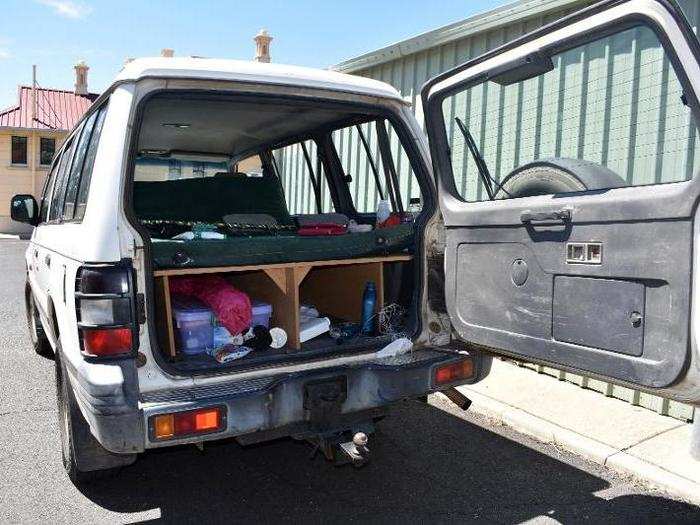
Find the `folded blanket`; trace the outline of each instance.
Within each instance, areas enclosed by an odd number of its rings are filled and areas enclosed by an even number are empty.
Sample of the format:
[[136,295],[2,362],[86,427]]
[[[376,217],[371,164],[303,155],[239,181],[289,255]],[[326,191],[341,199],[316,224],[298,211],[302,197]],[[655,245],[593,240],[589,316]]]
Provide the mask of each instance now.
[[347,226],[349,222],[349,218],[345,215],[340,213],[321,213],[317,214],[309,214],[296,216],[297,224],[298,222],[300,228],[307,226],[311,226],[319,224],[336,224],[338,225]]

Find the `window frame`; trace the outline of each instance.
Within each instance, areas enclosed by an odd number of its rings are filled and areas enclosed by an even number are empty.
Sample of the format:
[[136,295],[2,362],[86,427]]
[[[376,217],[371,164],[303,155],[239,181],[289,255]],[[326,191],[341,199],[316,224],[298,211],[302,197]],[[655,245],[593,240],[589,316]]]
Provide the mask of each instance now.
[[[422,223],[435,212],[438,202],[438,196],[430,167],[430,159],[420,145],[413,127],[409,124],[403,111],[387,104],[321,98],[313,101],[315,104],[363,115],[369,120],[383,118],[390,122],[411,164],[417,185],[420,191],[423,208],[417,223]],[[362,119],[349,119],[332,126],[323,126],[295,136],[293,139],[273,141],[237,153],[240,158],[264,151],[271,151],[306,140],[315,140],[318,146],[329,191],[336,212],[345,214],[352,218],[363,217],[368,214],[357,214],[346,185],[337,184],[342,172],[333,163],[334,149],[330,135],[332,130],[366,120]],[[125,211],[131,225],[144,237],[150,238],[149,232],[141,225],[134,210],[133,191],[135,165],[139,150],[138,143],[146,106],[152,99],[163,94],[176,95],[182,98],[190,96],[201,96],[202,90],[195,90],[190,87],[157,88],[146,94],[138,101],[134,110],[135,129],[129,139],[127,166],[127,175],[124,179],[124,201]],[[219,88],[209,92],[228,100],[246,100],[272,97],[277,101],[310,103],[307,97],[296,94],[285,94],[275,95],[232,92]]]
[[[64,222],[77,223],[82,223],[87,205],[90,187],[101,138],[110,102],[106,101],[95,109],[96,117],[91,133],[83,164],[79,173],[79,178],[74,211],[72,219]],[[85,171],[87,164],[90,160],[90,170],[87,179]],[[93,141],[97,141],[94,147],[94,153],[90,159],[91,155]],[[81,198],[84,198],[84,207],[80,208]],[[88,184],[83,196],[83,184]],[[82,209],[82,214],[77,218],[79,208]],[[91,117],[92,113],[86,116],[87,120]]]
[[[390,133],[396,135],[399,144],[409,162],[413,180],[418,186],[421,202],[427,202],[427,191],[416,167],[416,162],[423,164],[422,159],[412,153],[410,136],[405,129],[405,125],[390,112],[386,111],[381,111],[374,114],[371,118],[359,123],[355,123],[332,129],[325,137],[333,162],[338,166],[351,208],[347,213],[352,216],[368,218],[376,215],[376,210],[364,212],[358,211],[348,182],[345,181],[345,172],[338,148],[333,139],[333,132],[367,124],[376,131],[376,155],[373,159],[377,173],[370,168],[367,174],[377,184],[377,196],[384,194],[384,200],[389,200],[392,213],[396,212],[401,213],[407,209],[412,197],[407,194],[405,207],[401,193],[401,178],[396,169],[396,165],[391,147]],[[379,125],[384,129],[388,142],[379,139]],[[392,192],[397,202],[397,206],[393,205]],[[358,144],[366,154],[365,144]],[[384,186],[382,186],[380,172],[384,178]],[[393,174],[385,170],[392,170]]]
[[[62,155],[61,161],[57,167],[56,177],[51,197],[47,223],[50,224],[58,224],[63,222],[63,206],[65,199],[65,195],[67,188],[67,179],[73,162],[78,135],[82,130],[82,122],[76,130],[66,141],[66,145]],[[60,214],[54,219],[51,218],[57,205],[60,209]],[[65,179],[65,184],[62,190],[63,195],[57,194],[56,191],[61,189],[61,185]],[[62,162],[65,156],[66,163]]]
[[[47,201],[47,220],[39,223],[50,225],[68,223],[81,223],[84,215],[77,219],[75,218],[78,207],[80,192],[82,185],[84,171],[95,129],[100,119],[100,111],[106,112],[108,108],[108,101],[93,110],[88,111],[64,141],[59,149],[55,154],[44,185],[40,207],[40,214],[45,201]],[[63,165],[68,172],[67,177],[70,176],[78,142],[87,123],[93,114],[97,114],[94,124],[90,132],[90,136],[83,164],[78,173],[78,183],[74,211],[72,219],[64,219],[65,199],[68,189],[68,179],[64,189],[63,202],[61,206],[61,213],[59,217],[52,220],[50,218],[54,203],[56,183],[63,172],[60,172],[61,166],[61,161],[65,155],[70,154],[71,158],[67,160],[68,165]],[[100,136],[104,123],[105,115],[100,123]],[[94,168],[94,158],[92,166]]]
[[[39,209],[39,222],[37,226],[47,223],[51,205],[51,198],[59,163],[62,156],[62,150],[59,150],[59,152],[55,154],[44,183]],[[45,220],[41,220],[44,209],[46,213]]]
[[[29,167],[29,137],[25,135],[11,135],[10,144],[10,166],[17,167]],[[14,162],[15,142],[16,139],[23,139],[24,143],[24,162]]]
[[[74,157],[71,162],[71,166],[68,172],[65,193],[63,198],[62,213],[62,222],[72,222],[75,216],[75,212],[77,208],[77,199],[83,172],[88,151],[95,127],[100,115],[97,111],[88,116],[81,128],[79,135],[76,134],[75,141]],[[68,219],[66,215],[67,198],[71,187],[71,181],[77,179],[75,190],[73,206],[73,212]],[[85,149],[81,159],[78,157],[79,152],[85,138]],[[76,161],[80,162],[80,167],[75,166]]]
[[[493,59],[503,52],[519,47],[543,36],[542,30],[556,30],[547,26],[539,30],[511,42],[443,73],[430,80],[422,89],[422,99],[426,121],[426,129],[431,147],[439,191],[447,193],[462,205],[474,205],[497,202],[488,200],[466,200],[457,189],[452,161],[450,154],[451,146],[448,134],[449,127],[444,114],[444,103],[446,99],[490,81],[488,76],[503,65],[493,66],[430,96],[430,92],[435,85],[479,64]],[[656,21],[641,13],[635,13],[626,15],[601,25],[595,31],[576,35],[541,47],[538,51],[548,56],[560,54],[637,27],[648,27],[657,38],[682,88],[690,114],[691,119],[700,132],[700,103],[672,43],[665,32]],[[687,183],[700,177],[700,171],[690,179],[629,186],[624,187],[656,187],[664,185]],[[516,197],[507,201],[526,199],[530,197]],[[566,17],[561,23],[572,22]],[[579,14],[585,15],[585,10]]]

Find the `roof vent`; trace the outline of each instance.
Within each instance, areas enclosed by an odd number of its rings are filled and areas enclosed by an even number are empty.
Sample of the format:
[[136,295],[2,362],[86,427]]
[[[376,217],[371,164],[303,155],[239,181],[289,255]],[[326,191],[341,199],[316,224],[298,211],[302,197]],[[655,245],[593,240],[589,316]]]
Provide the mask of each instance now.
[[174,50],[170,48],[163,48],[161,51],[161,57],[172,58],[174,55]]

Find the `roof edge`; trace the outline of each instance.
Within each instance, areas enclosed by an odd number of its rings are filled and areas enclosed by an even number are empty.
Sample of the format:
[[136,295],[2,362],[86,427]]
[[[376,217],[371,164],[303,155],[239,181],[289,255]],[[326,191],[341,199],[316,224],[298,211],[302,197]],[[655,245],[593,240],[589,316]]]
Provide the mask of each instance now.
[[351,73],[381,64],[437,46],[510,24],[517,20],[545,14],[571,5],[581,3],[583,0],[520,0],[494,9],[477,14],[467,18],[415,36],[361,55],[351,58],[330,67],[331,70],[347,73]]
[[[79,94],[74,92],[76,91],[71,89],[57,88],[45,87],[37,85],[36,89],[39,91],[47,91],[64,93],[68,94],[72,94],[76,96],[99,96],[100,93],[89,92],[85,94]],[[26,89],[30,90],[33,89],[33,85],[23,84],[19,84],[18,87],[19,90]]]

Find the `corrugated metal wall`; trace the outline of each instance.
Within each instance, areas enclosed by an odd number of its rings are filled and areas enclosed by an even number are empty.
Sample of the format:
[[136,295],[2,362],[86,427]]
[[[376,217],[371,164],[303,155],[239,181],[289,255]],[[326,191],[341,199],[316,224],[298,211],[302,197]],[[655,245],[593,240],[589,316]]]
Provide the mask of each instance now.
[[[499,179],[519,164],[546,154],[584,158],[606,164],[633,184],[652,183],[665,180],[682,180],[697,172],[699,159],[694,156],[698,140],[686,117],[667,102],[671,99],[668,61],[663,59],[663,54],[645,34],[627,42],[614,40],[589,48],[577,56],[562,56],[561,77],[550,80],[562,84],[557,100],[543,100],[525,83],[513,89],[496,86],[494,93],[480,92],[469,101],[466,94],[456,97],[445,113],[464,116],[475,135],[488,164]],[[353,73],[385,81],[397,88],[412,105],[419,122],[424,123],[419,91],[423,84],[435,75],[571,12],[567,9],[532,18],[440,45]],[[690,419],[694,415],[691,407],[625,388],[549,368],[526,365],[536,370],[627,401],[681,419]],[[370,187],[368,165],[352,132],[344,131],[336,142],[346,169],[352,173],[355,183],[354,195],[359,209],[375,209],[377,196],[371,191],[361,191]],[[624,75],[628,82],[616,82],[618,86],[628,85],[628,91],[582,101],[582,96],[592,96],[579,86],[595,77],[603,84],[614,75]],[[481,197],[480,184],[467,155],[459,155],[457,176],[464,196],[472,199]],[[700,0],[681,0],[680,4],[694,28],[700,18]],[[402,195],[417,196],[417,188],[411,183],[405,160],[400,171]],[[545,133],[526,132],[528,119],[537,120],[537,115],[553,117],[554,122],[539,122]],[[292,211],[308,210],[313,198],[310,190],[298,199]],[[518,113],[504,111],[504,106],[522,105]],[[287,178],[284,188],[297,188],[296,179]],[[634,105],[635,125],[629,126],[630,105]],[[396,138],[392,135],[393,150],[399,149]],[[372,147],[376,152],[376,137],[370,136]],[[575,9],[592,2],[582,0]]]

